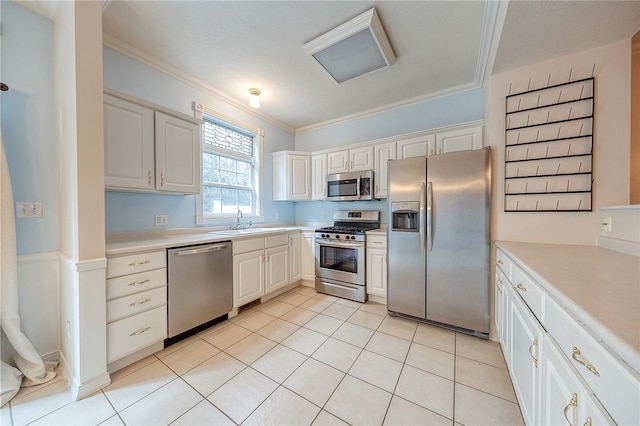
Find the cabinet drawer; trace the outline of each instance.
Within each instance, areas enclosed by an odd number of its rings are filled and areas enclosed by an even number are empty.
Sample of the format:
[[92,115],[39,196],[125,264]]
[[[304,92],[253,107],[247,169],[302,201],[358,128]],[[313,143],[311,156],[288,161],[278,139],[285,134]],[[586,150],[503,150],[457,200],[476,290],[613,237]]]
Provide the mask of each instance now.
[[544,317],[544,294],[540,287],[530,278],[515,264],[511,266],[511,282],[516,292],[520,295],[541,324],[545,324]]
[[166,286],[167,281],[166,268],[143,272],[110,279],[107,280],[107,300],[108,300],[148,290],[159,287]]
[[287,245],[289,244],[289,235],[287,234],[282,234],[284,235],[270,236],[265,238],[265,248],[269,248],[278,246]]
[[166,267],[166,254],[165,249],[161,251],[137,254],[126,256],[110,258],[107,261],[107,278],[117,277],[119,276],[142,272]]
[[635,373],[627,368],[588,333],[581,324],[556,303],[548,301],[545,314],[546,320],[546,328],[558,345],[561,350],[607,410],[617,424],[640,425],[640,411],[637,406],[640,399],[640,377]]
[[242,240],[233,242],[233,255],[243,253],[260,250],[264,249],[265,243],[265,238],[255,238],[257,239]]
[[366,240],[366,244],[368,248],[386,248],[387,246],[387,240],[386,236],[378,235],[367,235]]
[[107,325],[107,339],[108,347],[107,362],[111,362],[137,351],[143,348],[166,338],[167,332],[167,311],[165,306],[163,306]]
[[500,249],[496,249],[496,264],[502,271],[509,281],[511,279],[511,274],[512,262]]
[[118,320],[145,311],[167,304],[167,291],[166,287],[161,287],[155,289],[123,297],[107,302],[107,322]]

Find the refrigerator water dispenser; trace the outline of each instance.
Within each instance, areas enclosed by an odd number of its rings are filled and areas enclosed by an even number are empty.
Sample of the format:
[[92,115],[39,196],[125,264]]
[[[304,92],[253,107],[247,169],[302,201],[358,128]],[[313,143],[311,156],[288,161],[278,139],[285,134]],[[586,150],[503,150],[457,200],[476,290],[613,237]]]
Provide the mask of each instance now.
[[396,202],[391,204],[392,216],[392,231],[399,231],[418,232],[419,220],[419,202]]

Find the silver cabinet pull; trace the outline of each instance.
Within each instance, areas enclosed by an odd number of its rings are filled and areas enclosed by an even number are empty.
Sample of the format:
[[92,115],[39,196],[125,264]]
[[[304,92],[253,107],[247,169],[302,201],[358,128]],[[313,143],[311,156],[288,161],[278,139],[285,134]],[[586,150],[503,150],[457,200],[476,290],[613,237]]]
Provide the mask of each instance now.
[[152,300],[149,298],[147,298],[142,300],[130,303],[129,306],[134,307],[134,306],[138,306],[146,303]]
[[150,260],[146,260],[142,261],[138,261],[134,262],[128,264],[128,266],[139,266],[147,264],[151,263],[150,262]]
[[564,411],[564,416],[567,422],[570,426],[574,426],[573,425],[569,419],[567,413],[568,415],[568,410],[572,407],[577,407],[578,403],[577,399],[577,395],[578,394],[574,393],[569,403],[565,406]]
[[152,181],[152,173],[150,169],[148,172],[148,185],[151,185]]
[[142,280],[129,283],[128,286],[136,286],[144,284],[151,281],[149,280],[151,279],[144,279],[146,280]]
[[164,174],[162,171],[160,175],[161,179],[161,186],[165,185],[164,184]]
[[128,335],[132,337],[138,335],[139,335],[151,329],[150,325],[149,327],[148,325],[147,327],[140,329]]
[[530,355],[532,358],[533,363],[536,368],[538,367],[538,360],[534,355],[532,352],[532,349],[536,346],[538,345],[538,340],[539,339],[535,338],[534,339],[530,347],[529,346],[529,351]]
[[585,362],[581,355],[581,351],[576,347],[574,345],[572,353],[572,358],[576,361],[581,364],[591,372],[597,376],[601,376],[600,375],[598,371],[594,366],[590,364]]
[[520,290],[524,292],[527,292],[527,290],[525,286],[521,283],[518,283],[518,285],[516,287]]

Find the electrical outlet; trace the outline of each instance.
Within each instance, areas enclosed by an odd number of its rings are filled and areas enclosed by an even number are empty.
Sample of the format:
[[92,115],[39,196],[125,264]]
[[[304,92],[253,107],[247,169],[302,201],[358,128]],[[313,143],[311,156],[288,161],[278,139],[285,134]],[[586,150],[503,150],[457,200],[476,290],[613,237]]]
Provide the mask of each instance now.
[[602,222],[602,230],[605,232],[611,232],[612,228],[612,218],[609,216],[605,216]]
[[325,220],[327,219],[327,214],[326,212],[322,212],[322,219]]
[[65,326],[65,331],[67,339],[70,339],[70,323],[67,319]]
[[168,215],[156,215],[155,218],[155,224],[158,226],[164,226],[168,225]]
[[42,206],[42,202],[16,202],[16,217],[21,218],[43,218]]
[[278,221],[279,219],[279,213],[277,210],[275,213],[275,220]]

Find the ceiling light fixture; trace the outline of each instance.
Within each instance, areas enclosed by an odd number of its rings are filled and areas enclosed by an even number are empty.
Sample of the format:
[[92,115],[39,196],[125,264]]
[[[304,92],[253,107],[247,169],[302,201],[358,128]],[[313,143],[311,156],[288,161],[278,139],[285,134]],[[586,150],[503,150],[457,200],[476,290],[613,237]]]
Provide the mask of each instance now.
[[374,7],[371,9],[307,43],[303,45],[304,51],[315,59],[331,76],[338,84],[359,76],[393,65],[396,58]]
[[259,96],[261,93],[260,89],[254,88],[250,88],[249,92],[251,96],[249,104],[252,108],[258,108],[260,107]]

